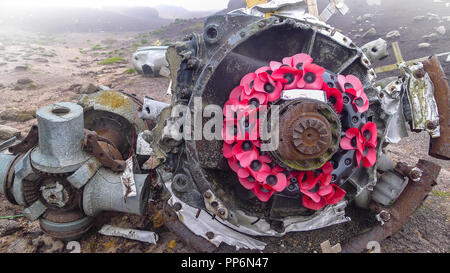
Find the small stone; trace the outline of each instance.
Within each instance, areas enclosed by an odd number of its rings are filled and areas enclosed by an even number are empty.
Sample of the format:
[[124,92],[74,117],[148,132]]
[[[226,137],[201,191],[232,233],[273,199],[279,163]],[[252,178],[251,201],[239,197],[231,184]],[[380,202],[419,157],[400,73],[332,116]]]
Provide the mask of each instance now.
[[439,40],[439,37],[437,33],[431,33],[431,34],[423,36],[422,37],[424,40],[429,41],[434,41]]
[[446,30],[445,26],[440,26],[436,28],[436,30],[439,34],[444,35],[446,34]]
[[16,240],[8,247],[7,252],[8,253],[32,253],[37,249],[29,244],[29,240],[24,238],[19,238]]
[[[9,235],[23,228],[21,226],[18,222],[9,220],[0,220],[0,237]],[[0,126],[0,134],[1,134],[1,124]],[[1,139],[1,135],[0,135],[0,139]],[[19,133],[20,135],[20,132]]]
[[29,110],[23,111],[13,108],[0,112],[0,119],[7,120],[7,121],[24,122],[34,119],[36,117],[36,113],[37,112]]
[[52,243],[50,248],[44,251],[44,253],[62,253],[64,249],[65,246],[63,242],[59,240],[57,240]]
[[392,31],[391,30],[388,34],[387,32],[386,38],[390,39],[392,38],[396,38],[401,36],[400,32],[396,30]]
[[415,21],[421,21],[425,19],[427,17],[425,16],[417,16],[412,19]]
[[377,32],[375,28],[370,28],[367,32],[362,35],[362,37],[367,38],[371,38],[376,36],[377,34]]
[[20,65],[22,66],[17,66],[15,67],[15,71],[26,71],[30,68],[27,66],[26,66]]
[[42,63],[48,63],[48,60],[44,58],[37,58],[35,59],[34,60],[34,61]]
[[17,80],[17,84],[19,84],[24,85],[33,83],[33,80],[32,80],[28,78],[22,78]]
[[92,94],[98,91],[98,87],[95,85],[91,83],[90,83],[86,85],[83,85],[79,92],[79,93],[84,94]]
[[[0,140],[6,140],[11,138],[15,136],[18,137],[20,137],[21,133],[20,131],[14,128],[8,126],[2,125],[0,125]],[[0,225],[0,230],[1,228],[1,223]]]
[[432,45],[428,43],[420,43],[419,45],[418,43],[418,48],[423,49],[428,48]]

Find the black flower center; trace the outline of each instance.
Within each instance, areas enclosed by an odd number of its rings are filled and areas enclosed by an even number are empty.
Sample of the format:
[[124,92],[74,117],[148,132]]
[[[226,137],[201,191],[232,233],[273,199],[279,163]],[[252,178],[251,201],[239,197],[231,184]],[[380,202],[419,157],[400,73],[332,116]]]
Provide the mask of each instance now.
[[287,85],[288,84],[294,83],[293,82],[295,78],[293,74],[291,73],[286,73],[284,76],[284,77],[287,81]]
[[309,72],[305,74],[304,78],[306,82],[310,84],[314,82],[315,82],[316,78],[316,75],[314,73],[310,72]]
[[259,171],[262,167],[262,163],[258,160],[254,160],[251,164],[250,166],[252,170],[257,171]]
[[275,175],[271,175],[267,177],[266,182],[271,186],[272,186],[276,185],[278,180],[276,176]]
[[267,70],[266,73],[270,75],[272,75],[273,71],[271,70]]
[[355,136],[351,141],[351,145],[356,148],[357,146],[357,140]]
[[263,187],[261,187],[261,192],[265,193],[269,193],[271,191]]
[[266,83],[264,86],[264,90],[268,93],[272,93],[275,89],[275,87],[270,83]]
[[250,175],[247,179],[248,181],[252,183],[256,182],[256,181],[254,177]]
[[372,135],[370,131],[368,130],[366,130],[363,134],[366,140],[370,140]]
[[347,82],[344,86],[345,89],[354,89],[354,86],[352,84],[348,83]]
[[302,70],[303,68],[303,64],[304,63],[300,62],[296,65],[296,67],[298,70]]
[[256,108],[258,108],[260,105],[260,101],[258,99],[254,98],[253,98],[249,101],[249,105],[251,105],[255,107]]
[[333,96],[332,95],[329,99],[329,102],[333,105],[337,104],[336,103],[336,98]]
[[253,147],[253,145],[251,141],[245,141],[244,143],[243,141],[242,148],[245,151],[250,151]]
[[317,193],[320,189],[320,185],[321,184],[317,183],[314,188],[309,191],[312,193]]

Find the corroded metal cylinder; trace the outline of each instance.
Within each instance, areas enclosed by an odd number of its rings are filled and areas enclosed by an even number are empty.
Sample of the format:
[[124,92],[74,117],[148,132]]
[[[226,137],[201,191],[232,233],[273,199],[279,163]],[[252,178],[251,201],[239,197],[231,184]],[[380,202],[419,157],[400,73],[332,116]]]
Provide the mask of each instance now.
[[8,178],[8,176],[11,164],[13,161],[15,157],[11,155],[3,154],[0,153],[0,193],[3,194],[4,194],[4,188],[6,181]]
[[31,153],[31,159],[33,167],[45,173],[65,173],[72,172],[78,169],[90,157],[82,149],[82,143],[84,136],[84,126],[83,107],[73,103],[61,102],[42,108],[37,111],[37,115],[39,131],[39,146]]
[[132,197],[124,198],[124,194],[123,185],[121,180],[121,176],[109,170],[101,169],[95,175],[86,186],[83,192],[83,211],[89,216],[95,216],[104,211],[111,211],[129,213],[140,215],[143,215],[148,202],[150,192],[149,183],[145,183],[148,175],[141,175],[135,174],[134,177],[136,188],[136,196]]

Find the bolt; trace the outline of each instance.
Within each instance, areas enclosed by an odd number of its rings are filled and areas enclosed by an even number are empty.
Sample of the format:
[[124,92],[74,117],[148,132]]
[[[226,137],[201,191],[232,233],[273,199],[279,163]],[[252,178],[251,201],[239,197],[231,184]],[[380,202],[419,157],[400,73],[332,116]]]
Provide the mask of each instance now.
[[240,35],[242,38],[246,36],[246,34],[243,30],[241,33],[240,31]]
[[227,211],[223,208],[220,208],[218,211],[219,215],[224,216],[225,216],[226,212]]
[[174,204],[173,209],[176,211],[180,211],[182,207],[182,205],[178,202]]
[[438,127],[436,123],[430,121],[429,123],[428,121],[427,128],[430,130],[434,130]]
[[212,196],[213,195],[209,192],[205,192],[204,195],[204,196],[206,199],[210,199]]
[[266,23],[263,21],[262,21],[258,23],[258,26],[261,28],[265,27]]
[[208,232],[207,231],[206,236],[209,240],[212,240],[215,236],[213,232]]
[[414,73],[414,76],[417,78],[423,78],[425,75],[425,71],[421,69],[418,69],[420,70],[416,70]]
[[421,180],[423,172],[419,168],[415,167],[417,168],[414,168],[410,171],[409,176],[410,177],[412,181],[417,182],[419,182]]

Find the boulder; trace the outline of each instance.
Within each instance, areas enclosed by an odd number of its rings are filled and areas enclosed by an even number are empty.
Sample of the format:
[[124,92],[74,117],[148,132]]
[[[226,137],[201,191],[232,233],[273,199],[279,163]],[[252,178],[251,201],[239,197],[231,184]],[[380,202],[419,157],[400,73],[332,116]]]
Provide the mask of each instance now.
[[6,140],[11,138],[15,136],[18,137],[20,137],[21,133],[20,131],[14,128],[8,126],[2,125],[0,125],[0,140]]

